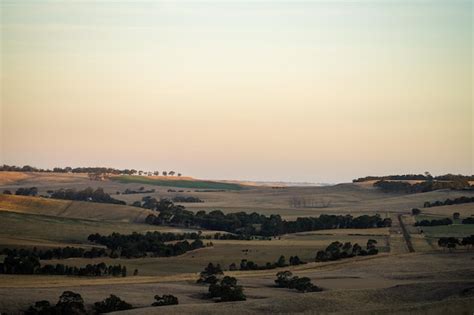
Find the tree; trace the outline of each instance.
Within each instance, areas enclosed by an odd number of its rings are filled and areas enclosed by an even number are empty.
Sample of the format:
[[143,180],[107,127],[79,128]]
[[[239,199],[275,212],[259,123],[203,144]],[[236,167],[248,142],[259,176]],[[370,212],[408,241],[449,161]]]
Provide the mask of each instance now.
[[233,277],[225,276],[221,281],[211,284],[209,288],[209,298],[220,298],[219,302],[234,301],[242,301],[246,300],[246,296],[243,292],[243,287],[238,285],[237,284],[237,279]]
[[3,194],[9,195],[12,195],[12,192],[9,190],[5,190],[4,189]]
[[450,252],[454,249],[456,249],[457,244],[458,245],[462,245],[461,241],[458,239],[454,237],[443,237],[438,240],[438,245],[439,247],[448,248]]
[[167,176],[168,172],[167,174],[167,171],[162,171],[162,175],[165,176]]
[[453,220],[457,220],[460,219],[460,213],[458,212],[454,212],[453,215]]
[[209,263],[207,267],[200,273],[200,277],[197,281],[197,283],[204,283],[213,284],[217,282],[218,280],[218,276],[222,275],[223,273],[220,264],[214,265],[213,263]]
[[106,313],[124,310],[132,309],[132,305],[122,300],[118,297],[115,295],[110,295],[110,297],[109,297],[104,300],[103,301],[94,303],[94,309],[99,313]]
[[35,302],[34,306],[30,306],[24,313],[26,315],[50,315],[54,314],[54,307],[52,306],[51,305],[49,301],[44,300]]
[[86,313],[84,305],[84,301],[80,294],[70,291],[64,291],[60,297],[58,302],[56,305],[56,309],[62,314],[81,315]]
[[283,288],[289,287],[289,284],[292,278],[292,274],[291,272],[287,270],[288,271],[283,271],[279,272],[276,274],[277,278],[275,281],[276,285]]
[[175,174],[175,172],[174,171],[170,171],[168,174],[171,176],[174,176]]
[[276,264],[277,264],[278,267],[282,267],[286,266],[286,263],[285,256],[281,255],[278,260]]
[[412,215],[414,216],[419,215],[421,214],[421,210],[417,208],[413,208],[412,211]]
[[322,289],[315,285],[311,283],[311,280],[306,277],[299,278],[301,277],[293,276],[290,271],[283,271],[276,274],[277,278],[275,281],[276,285],[281,288],[286,288],[295,289],[301,292],[313,292],[322,291]]
[[171,305],[175,305],[179,304],[178,298],[172,295],[162,295],[164,296],[155,295],[155,297],[154,297],[156,301],[153,303],[152,302],[152,306],[160,306]]

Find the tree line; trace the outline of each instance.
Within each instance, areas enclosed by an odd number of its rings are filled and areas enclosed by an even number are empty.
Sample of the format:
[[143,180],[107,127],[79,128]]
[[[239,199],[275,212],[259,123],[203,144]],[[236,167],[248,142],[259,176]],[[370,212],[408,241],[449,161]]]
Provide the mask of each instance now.
[[377,241],[372,239],[368,239],[366,246],[366,250],[356,243],[352,245],[351,242],[347,242],[343,243],[338,241],[333,242],[327,246],[325,250],[318,251],[316,255],[315,262],[322,262],[331,261],[359,256],[374,255],[378,254],[378,250],[376,247]]
[[277,278],[274,282],[275,282],[276,286],[280,288],[285,288],[294,289],[300,292],[319,292],[323,289],[311,283],[311,280],[307,277],[301,277],[295,276],[289,271],[281,271],[276,274]]
[[39,250],[34,246],[33,250],[23,249],[13,249],[5,248],[2,252],[3,255],[18,256],[34,256],[41,260],[61,259],[76,258],[93,258],[104,257],[108,256],[106,250],[102,248],[94,248],[87,250],[80,248],[70,247],[68,246],[63,248],[58,248],[43,250]]
[[[126,302],[117,296],[112,294],[104,300],[93,303],[93,310],[87,310],[84,303],[84,300],[80,294],[70,291],[64,291],[59,298],[58,302],[54,305],[46,300],[37,301],[24,312],[25,315],[85,315],[107,313],[128,310],[134,308],[131,304]],[[164,296],[155,295],[155,302],[150,305],[155,306],[174,305],[178,304],[178,298],[172,295],[162,295]]]
[[469,235],[471,236],[464,237],[461,239],[454,237],[442,237],[438,239],[438,246],[440,247],[449,249],[450,251],[454,250],[458,246],[463,246],[467,248],[468,247],[472,249],[474,246],[474,235]]
[[454,205],[468,203],[474,202],[474,197],[469,197],[464,196],[453,199],[449,199],[449,198],[444,201],[440,201],[430,202],[428,201],[424,203],[424,208],[434,207],[448,205]]
[[88,264],[83,267],[70,266],[62,264],[55,264],[57,265],[47,264],[42,266],[38,257],[34,255],[30,255],[26,253],[19,254],[10,253],[4,258],[4,262],[0,264],[0,274],[35,274],[58,275],[85,276],[91,276],[95,277],[100,276],[121,276],[125,277],[127,274],[126,266],[116,265],[107,265],[103,262],[98,264]]
[[[106,246],[112,252],[110,257],[114,258],[118,257],[133,258],[137,258],[144,257],[150,254],[155,257],[165,257],[181,255],[189,251],[205,247],[198,233],[191,233],[177,234],[171,233],[149,232],[145,234],[133,233],[128,235],[117,233],[113,233],[107,236],[104,236],[97,233],[89,235],[88,240],[94,243]],[[171,244],[166,244],[165,242],[177,241],[175,240],[182,240]],[[189,243],[185,238],[195,240]]]
[[[436,226],[449,225],[453,224],[453,221],[449,218],[444,218],[442,219],[431,219],[433,220],[424,219],[415,223],[415,226]],[[474,217],[467,217],[469,218],[462,219],[461,224],[474,224]],[[459,213],[454,213],[453,216],[459,218]]]
[[402,193],[409,193],[407,194],[428,192],[441,189],[450,189],[454,190],[473,189],[470,185],[468,180],[462,179],[461,178],[451,181],[426,181],[413,184],[406,182],[381,180],[374,183],[373,186],[380,188],[383,192]]
[[424,219],[415,223],[415,226],[436,226],[449,225],[453,224],[453,221],[449,218],[444,218],[442,219],[434,219],[430,220]]
[[233,263],[229,265],[229,270],[232,271],[238,270],[242,271],[257,270],[264,270],[280,268],[284,267],[297,265],[306,264],[307,263],[303,261],[297,256],[290,256],[288,264],[284,255],[281,255],[278,260],[272,263],[268,262],[264,265],[260,265],[250,260],[242,259],[240,263],[239,268],[237,268],[237,264]]
[[202,210],[195,213],[191,211],[186,210],[184,206],[175,204],[169,200],[165,199],[158,200],[151,198],[142,206],[150,209],[158,211],[159,215],[151,214],[145,219],[148,224],[159,225],[167,225],[187,227],[193,227],[214,230],[219,230],[237,234],[265,236],[276,236],[288,233],[292,233],[327,229],[346,228],[368,228],[387,227],[391,226],[391,218],[386,218],[382,219],[379,214],[373,215],[362,215],[358,217],[354,217],[350,215],[321,215],[318,217],[299,217],[294,221],[287,221],[282,219],[280,215],[273,215],[267,216],[253,212],[253,213],[240,212],[224,214],[221,210],[215,210],[208,213]]
[[[52,168],[54,169],[49,169],[39,168],[28,165],[20,166],[9,165],[3,164],[5,165],[0,165],[0,171],[19,172],[31,172],[54,173],[76,173],[99,174],[124,175],[137,175],[158,176],[160,173],[159,171],[147,171],[132,169],[119,169],[107,167],[64,167],[65,168],[57,167]],[[175,174],[179,177],[183,175],[174,171],[162,171],[161,174],[164,176],[174,176]]]
[[61,189],[54,191],[49,191],[50,195],[50,198],[57,199],[67,200],[84,201],[88,201],[102,203],[118,204],[122,205],[126,205],[125,201],[118,200],[113,198],[108,194],[104,192],[103,188],[99,188],[95,189],[88,187],[83,190],[76,191],[75,189]]
[[[145,187],[141,187],[137,190],[130,189],[128,188],[124,190],[121,194],[138,194],[151,193],[155,193],[156,191],[156,189],[153,189],[145,190]],[[120,193],[121,192],[117,192],[117,194],[120,194]]]
[[399,175],[377,176],[368,176],[359,178],[352,181],[355,182],[361,182],[377,180],[397,180],[401,181],[412,180],[433,180],[448,181],[463,180],[470,181],[474,181],[474,175],[466,176],[467,175],[444,174],[446,175],[433,176],[427,172],[424,174],[413,174]]

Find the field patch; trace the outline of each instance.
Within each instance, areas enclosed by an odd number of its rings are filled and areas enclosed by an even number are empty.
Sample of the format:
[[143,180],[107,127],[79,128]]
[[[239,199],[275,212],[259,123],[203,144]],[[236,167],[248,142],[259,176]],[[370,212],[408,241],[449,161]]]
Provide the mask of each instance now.
[[[116,232],[125,233],[155,231],[173,232],[178,233],[192,230],[158,226],[154,226],[143,224],[137,224],[122,222],[101,221],[84,219],[70,218],[36,214],[0,211],[0,242],[3,238],[7,244],[11,244],[13,235],[25,240],[25,244],[41,242],[47,241],[60,243],[77,244],[88,243],[87,238],[90,234],[99,233],[103,235],[107,235]],[[16,244],[21,245],[17,238]]]
[[55,199],[37,197],[10,195],[0,194],[0,211],[7,211],[64,217],[115,221],[140,223],[145,221],[146,216],[150,214],[150,210],[143,209],[135,207],[102,203],[78,201],[61,200]]
[[134,183],[161,186],[181,188],[205,189],[220,190],[241,190],[245,188],[243,186],[235,183],[228,183],[213,181],[198,180],[180,179],[160,179],[151,177],[139,176],[127,176],[118,176],[112,177],[109,179],[122,183]]

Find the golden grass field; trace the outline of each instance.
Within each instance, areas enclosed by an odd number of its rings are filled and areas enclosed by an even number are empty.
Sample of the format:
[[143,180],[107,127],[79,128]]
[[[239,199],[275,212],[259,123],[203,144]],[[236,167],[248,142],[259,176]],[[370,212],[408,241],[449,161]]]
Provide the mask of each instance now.
[[[249,186],[241,191],[197,192],[193,189],[173,189],[171,179],[169,188],[109,181],[91,181],[82,174],[0,173],[0,190],[37,186],[41,195],[50,189],[69,188],[102,187],[115,198],[131,203],[147,195],[158,197],[172,197],[176,195],[197,196],[206,202],[182,204],[192,210],[254,211],[265,214],[279,214],[289,219],[299,216],[317,216],[321,214],[375,214],[392,218],[392,228],[368,229],[338,229],[289,234],[270,240],[237,241],[233,240],[210,240],[214,245],[174,257],[130,259],[115,259],[105,258],[91,259],[77,258],[46,262],[80,266],[90,263],[102,262],[126,265],[128,270],[139,269],[139,275],[122,278],[85,278],[61,276],[0,275],[0,313],[17,314],[35,301],[46,299],[55,303],[59,295],[66,290],[78,292],[83,296],[88,307],[111,294],[116,294],[138,308],[123,314],[209,314],[332,313],[397,314],[401,313],[424,314],[472,314],[474,306],[474,250],[458,250],[452,253],[439,249],[436,244],[437,237],[453,233],[460,236],[474,234],[473,227],[453,226],[452,231],[436,227],[423,233],[413,225],[415,219],[410,213],[411,208],[420,208],[424,215],[451,217],[453,212],[460,212],[462,217],[474,215],[474,204],[437,207],[423,209],[423,202],[474,195],[467,191],[439,191],[411,195],[383,193],[364,183],[316,187],[285,187],[277,189],[266,186]],[[135,207],[84,202],[76,202],[29,197],[0,195],[0,248],[77,246],[90,247],[87,236],[93,233],[109,234],[113,232],[127,233],[158,230],[173,232],[190,231],[185,229],[146,225],[143,221],[150,211]],[[262,264],[275,261],[282,253],[287,257],[297,255],[309,264],[289,267],[296,275],[310,277],[314,283],[325,288],[323,292],[302,294],[295,291],[272,287],[277,270],[225,272],[238,278],[247,295],[247,301],[235,303],[214,303],[200,298],[208,288],[195,284],[198,274],[208,262],[220,263],[226,270],[230,263],[246,259]],[[364,245],[369,238],[377,240],[381,253],[375,256],[359,257],[334,262],[313,263],[315,254],[333,241],[348,241]],[[295,196],[330,202],[326,208],[291,208],[288,200]],[[178,296],[181,303],[177,306],[156,308],[150,307],[155,294],[172,294]],[[157,189],[154,194],[115,195],[116,191],[141,187]],[[398,219],[398,214],[402,214],[402,221],[408,229],[415,252],[409,253]],[[167,192],[168,188],[184,192]]]

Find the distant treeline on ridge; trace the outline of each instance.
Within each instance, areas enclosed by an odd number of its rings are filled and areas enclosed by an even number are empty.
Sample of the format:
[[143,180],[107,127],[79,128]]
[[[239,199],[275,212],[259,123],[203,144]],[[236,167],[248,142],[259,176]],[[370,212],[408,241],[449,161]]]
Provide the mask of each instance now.
[[376,176],[368,176],[359,178],[352,181],[355,182],[361,182],[379,180],[401,180],[399,181],[408,180],[430,180],[449,181],[453,181],[461,179],[461,180],[474,181],[474,175],[460,175],[448,174],[437,176],[433,176],[428,173],[423,174],[414,174],[398,175]]
[[[17,166],[9,165],[3,164],[5,165],[0,165],[0,171],[19,172],[34,172],[57,173],[75,173],[98,174],[125,175],[135,175],[156,176],[160,175],[160,171],[147,171],[132,169],[119,169],[107,167],[66,167],[62,168],[60,167],[56,167],[52,169],[48,169],[38,168],[31,166],[27,165],[23,166]],[[173,171],[161,171],[162,176],[166,176],[168,175],[173,176],[175,175],[180,176],[183,174]]]
[[408,183],[410,182],[381,180],[374,183],[373,186],[379,188],[384,192],[407,193],[419,193],[428,192],[441,189],[451,189],[456,190],[473,189],[474,186],[470,185],[468,180],[462,179],[461,178],[451,181],[436,181],[430,180],[412,184]]
[[356,217],[349,215],[321,215],[318,217],[299,217],[294,221],[287,221],[282,219],[280,215],[273,215],[267,216],[253,212],[253,213],[240,212],[224,214],[221,210],[214,210],[208,213],[202,210],[195,213],[187,210],[181,205],[176,205],[168,199],[163,199],[158,201],[154,200],[145,205],[148,209],[154,210],[159,212],[157,215],[151,214],[147,217],[146,222],[154,225],[167,225],[187,227],[194,227],[213,230],[217,230],[244,235],[275,236],[290,233],[318,230],[340,228],[367,228],[386,227],[391,226],[391,218],[386,218],[382,219],[379,215],[363,215]]

